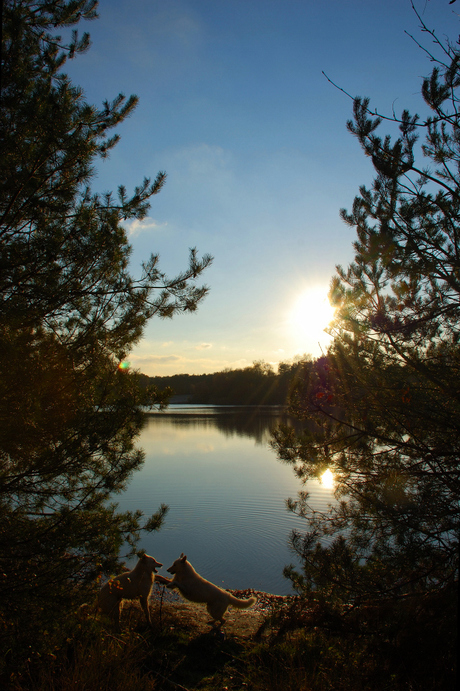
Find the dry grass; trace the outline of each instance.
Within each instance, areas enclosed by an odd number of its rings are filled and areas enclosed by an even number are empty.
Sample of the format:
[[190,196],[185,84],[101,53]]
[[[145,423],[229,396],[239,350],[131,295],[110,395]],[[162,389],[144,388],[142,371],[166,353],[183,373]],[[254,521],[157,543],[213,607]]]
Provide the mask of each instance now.
[[7,686],[13,691],[242,691],[366,691],[400,691],[404,690],[421,691],[447,688],[442,682],[417,680],[410,683],[395,674],[385,650],[379,649],[374,653],[366,641],[332,635],[318,627],[309,627],[276,636],[277,630],[267,626],[259,637],[255,635],[268,610],[239,613],[230,616],[224,633],[214,630],[208,625],[206,612],[203,608],[178,602],[156,602],[152,606],[153,629],[147,628],[141,608],[132,602],[125,607],[121,617],[122,632],[116,635],[106,623],[89,611],[82,615],[73,636],[56,645],[53,653],[31,658],[16,675],[9,678]]

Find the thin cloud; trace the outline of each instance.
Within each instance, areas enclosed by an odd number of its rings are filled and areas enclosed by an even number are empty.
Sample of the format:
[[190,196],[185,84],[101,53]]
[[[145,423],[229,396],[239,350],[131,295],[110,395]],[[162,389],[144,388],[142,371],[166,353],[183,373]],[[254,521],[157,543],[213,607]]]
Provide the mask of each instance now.
[[144,233],[148,232],[157,231],[167,226],[167,222],[159,222],[152,218],[147,217],[141,220],[135,219],[128,223],[126,229],[129,237],[136,237]]
[[132,356],[131,359],[136,366],[143,366],[148,365],[161,364],[176,363],[184,360],[185,359],[177,355],[166,355],[164,356],[152,356],[140,357]]
[[203,350],[212,348],[212,344],[210,343],[201,343],[194,348],[197,350]]

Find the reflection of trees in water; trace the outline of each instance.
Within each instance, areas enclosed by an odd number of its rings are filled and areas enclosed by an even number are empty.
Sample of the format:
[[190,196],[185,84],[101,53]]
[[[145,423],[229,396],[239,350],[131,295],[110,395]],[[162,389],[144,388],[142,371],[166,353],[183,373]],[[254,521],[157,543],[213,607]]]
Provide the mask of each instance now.
[[218,414],[215,417],[215,425],[225,436],[243,436],[253,438],[257,444],[264,444],[268,441],[273,430],[275,429],[282,423],[286,424],[288,421],[288,417],[283,411],[279,410],[268,411],[255,408],[256,409],[235,409],[232,413]]
[[151,416],[163,422],[167,420],[172,426],[190,426],[210,429],[215,428],[228,437],[237,436],[253,438],[257,444],[266,444],[273,430],[281,424],[294,425],[295,421],[286,414],[283,408],[275,406],[255,407],[251,406],[221,407],[213,407],[205,408],[197,406],[197,409],[178,410],[168,409],[164,412]]

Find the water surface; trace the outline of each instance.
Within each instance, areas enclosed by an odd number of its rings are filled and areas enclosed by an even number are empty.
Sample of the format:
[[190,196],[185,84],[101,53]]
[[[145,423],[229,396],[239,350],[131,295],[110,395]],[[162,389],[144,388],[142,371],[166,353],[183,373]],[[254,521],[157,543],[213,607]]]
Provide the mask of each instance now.
[[[165,412],[151,414],[138,442],[147,455],[143,468],[135,474],[126,492],[117,499],[121,510],[140,509],[149,516],[164,502],[170,507],[163,528],[157,533],[143,534],[140,546],[165,565],[160,572],[167,576],[166,569],[183,551],[199,573],[224,588],[240,589],[251,588],[277,594],[291,594],[290,582],[282,575],[283,567],[289,563],[298,564],[295,555],[288,549],[288,539],[291,529],[305,529],[305,522],[286,510],[285,499],[295,496],[302,486],[291,468],[278,461],[275,453],[269,446],[270,433],[282,420],[282,412],[277,408],[228,407],[171,405]],[[311,504],[319,509],[331,500],[331,491],[324,488],[318,481],[308,483]]]

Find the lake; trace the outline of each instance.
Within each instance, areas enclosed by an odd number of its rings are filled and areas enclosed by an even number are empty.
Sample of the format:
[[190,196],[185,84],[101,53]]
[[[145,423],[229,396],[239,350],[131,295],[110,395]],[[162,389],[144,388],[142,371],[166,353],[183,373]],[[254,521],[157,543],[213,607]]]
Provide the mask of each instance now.
[[[275,407],[258,408],[248,407],[172,405],[165,411],[150,414],[137,444],[146,451],[145,465],[133,477],[126,491],[116,498],[121,511],[139,509],[149,516],[164,502],[170,507],[163,528],[157,533],[143,533],[139,546],[165,565],[159,572],[167,576],[166,569],[183,551],[200,575],[225,588],[238,589],[252,588],[270,593],[283,595],[292,593],[290,583],[282,574],[284,566],[290,563],[299,564],[288,546],[288,537],[292,528],[305,529],[306,523],[286,509],[285,500],[296,495],[303,487],[290,466],[281,463],[269,445],[271,431],[284,419],[282,410]],[[317,509],[325,508],[332,499],[332,492],[316,480],[309,481],[310,503]]]

